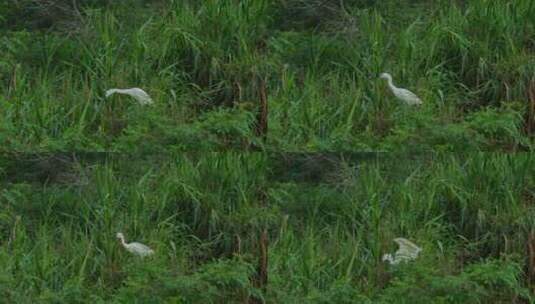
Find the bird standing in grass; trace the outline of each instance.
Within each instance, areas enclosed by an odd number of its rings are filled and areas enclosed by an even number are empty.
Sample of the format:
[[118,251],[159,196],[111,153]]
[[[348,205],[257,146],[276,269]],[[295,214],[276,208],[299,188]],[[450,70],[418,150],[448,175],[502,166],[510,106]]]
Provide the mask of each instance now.
[[152,249],[145,245],[137,242],[127,243],[125,241],[124,235],[120,232],[116,234],[116,236],[121,242],[122,246],[128,251],[139,256],[144,257],[148,256],[153,254],[154,252]]
[[381,79],[384,79],[388,81],[388,84],[392,92],[396,97],[404,102],[409,105],[418,105],[422,104],[422,100],[409,90],[397,87],[393,84],[392,77],[389,73],[382,73],[380,76]]
[[394,241],[399,245],[399,249],[393,254],[384,254],[382,258],[383,261],[389,261],[391,265],[396,265],[403,261],[406,262],[413,260],[417,258],[422,249],[410,241],[404,238],[395,238]]

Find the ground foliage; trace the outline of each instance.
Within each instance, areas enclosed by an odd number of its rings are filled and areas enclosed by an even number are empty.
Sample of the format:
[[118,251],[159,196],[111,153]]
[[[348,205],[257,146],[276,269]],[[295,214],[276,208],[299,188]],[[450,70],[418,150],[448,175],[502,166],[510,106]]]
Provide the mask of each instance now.
[[[254,122],[262,89],[259,83],[264,79],[269,107],[269,130],[264,148],[273,151],[465,151],[508,151],[531,150],[535,99],[534,66],[535,33],[533,1],[474,1],[452,5],[450,1],[304,1],[300,0],[143,2],[139,1],[25,1],[1,1],[3,26],[0,47],[1,136],[2,149],[30,152],[66,150],[139,152],[242,149],[258,145]],[[378,76],[383,70],[392,73],[396,83],[417,93],[425,102],[420,109],[409,108],[394,99]],[[123,97],[104,98],[104,91],[110,87],[143,87],[155,100],[154,106],[142,107]],[[47,24],[35,25],[47,15]]]
[[[533,300],[528,244],[533,235],[535,192],[534,158],[529,154],[504,155],[483,153],[466,155],[426,154],[401,159],[399,154],[278,154],[218,152],[195,152],[160,158],[115,154],[14,154],[1,158],[0,267],[0,294],[10,302],[175,302],[200,303],[243,302],[254,296],[269,303],[395,303],[495,303],[528,302]],[[420,258],[410,263],[393,267],[381,261],[382,254],[396,250],[393,237],[408,237],[423,248]],[[258,263],[258,236],[264,228],[269,236],[267,286],[254,285],[254,279]],[[123,231],[128,239],[143,242],[156,250],[155,256],[144,260],[132,256],[122,249],[115,237],[117,231]]]
[[[535,156],[531,153],[535,128],[535,1],[369,1],[365,0],[143,1],[0,0],[0,297],[10,303],[242,303],[251,301],[270,303],[530,303],[535,301]],[[424,249],[416,261],[393,267],[381,261],[382,255],[396,250],[393,237],[409,238]],[[383,70],[392,74],[396,83],[417,93],[425,104],[415,109],[398,103],[378,76]],[[142,87],[154,98],[153,106],[143,107],[124,96],[103,97],[106,89],[117,87]],[[156,256],[143,260],[127,254],[114,237],[118,231],[155,249]],[[259,284],[260,234],[268,233],[267,285]],[[268,105],[268,133],[259,134],[257,119],[264,95]]]

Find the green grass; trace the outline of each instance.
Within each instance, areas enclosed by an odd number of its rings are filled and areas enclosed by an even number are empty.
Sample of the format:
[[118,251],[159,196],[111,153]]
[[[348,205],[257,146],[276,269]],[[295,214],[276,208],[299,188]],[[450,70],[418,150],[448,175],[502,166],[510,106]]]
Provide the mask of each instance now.
[[[267,303],[352,303],[359,298],[362,302],[447,303],[508,303],[534,300],[526,273],[526,241],[533,228],[535,188],[534,159],[530,154],[509,155],[477,154],[469,156],[429,155],[402,159],[390,156],[326,155],[328,163],[321,161],[322,156],[249,153],[190,153],[175,157],[150,158],[108,154],[65,156],[13,156],[3,159],[0,223],[0,295],[9,302],[175,302],[200,303],[243,302],[248,296],[261,294]],[[382,254],[396,250],[393,237],[407,237],[423,247],[422,256],[409,264],[392,267],[381,261]],[[257,264],[257,237],[265,227],[269,235],[269,282],[264,292],[250,282]],[[114,237],[117,231],[125,232],[128,240],[144,242],[156,250],[155,257],[142,260],[127,253]],[[262,203],[261,193],[266,193],[268,199]],[[301,178],[291,173],[301,172]]]
[[[398,5],[391,2],[368,4],[364,1],[348,1],[341,8],[337,1],[289,1],[176,1],[143,6],[135,2],[92,6],[82,10],[81,17],[61,17],[51,29],[36,29],[11,17],[18,11],[6,9],[5,25],[16,24],[2,30],[0,73],[1,122],[3,149],[10,151],[47,151],[66,150],[139,152],[236,149],[240,150],[257,141],[254,130],[254,119],[259,101],[259,79],[266,79],[269,108],[269,132],[265,148],[274,151],[372,151],[429,150],[450,151],[513,151],[533,149],[532,134],[524,133],[530,102],[529,89],[535,67],[534,46],[535,29],[532,17],[535,13],[534,1],[508,2],[472,1],[463,6],[437,1]],[[377,75],[385,70],[392,73],[397,84],[415,91],[426,103],[419,109],[410,109],[394,99]],[[103,93],[108,87],[143,87],[155,100],[154,107],[141,107],[125,97],[104,98]]]
[[[375,1],[361,0],[137,1],[0,0],[0,298],[7,303],[248,303],[316,303],[534,303],[535,252],[528,250],[535,235],[535,166],[533,132],[535,84],[535,1]],[[424,249],[417,260],[394,267],[381,261],[382,255],[396,250],[395,237],[409,238]],[[396,84],[416,92],[425,102],[420,108],[407,107],[395,99],[378,75],[382,72],[392,73]],[[144,107],[125,96],[103,97],[108,88],[141,87],[151,95],[155,104]],[[152,258],[140,259],[123,250],[114,235],[121,230],[129,241],[144,242],[157,252]],[[265,231],[268,237],[268,285],[259,284],[260,235]],[[268,101],[268,129],[264,139],[258,134],[257,121],[263,92]]]

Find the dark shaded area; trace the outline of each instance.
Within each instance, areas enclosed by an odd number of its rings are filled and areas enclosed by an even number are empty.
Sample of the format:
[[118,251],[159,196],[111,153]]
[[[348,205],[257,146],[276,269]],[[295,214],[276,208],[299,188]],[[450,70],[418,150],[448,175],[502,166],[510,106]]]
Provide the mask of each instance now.
[[289,1],[279,0],[277,13],[275,16],[275,22],[281,30],[293,30],[300,31],[313,29],[314,30],[328,30],[332,25],[333,20],[341,19],[346,10],[350,8],[370,8],[380,4],[381,1],[371,0],[349,0],[345,1],[337,0],[293,0]]
[[156,1],[129,0],[125,1],[99,0],[23,0],[18,1],[14,0],[0,0],[0,28],[10,30],[41,30],[56,29],[59,27],[76,27],[78,23],[82,20],[84,9],[106,8],[116,5],[141,6],[149,4]]
[[23,182],[30,183],[41,183],[60,182],[75,173],[75,167],[82,163],[101,163],[113,156],[117,156],[120,154],[110,153],[68,153],[7,153],[0,155],[0,181],[10,183],[19,183]]
[[21,1],[9,0],[0,1],[0,11],[2,11],[0,22],[1,27],[10,30],[41,30],[51,28],[58,24],[66,21],[75,19],[80,16],[80,9],[88,7],[99,7],[104,6],[112,2],[108,0],[87,0],[83,1],[59,0],[25,0]]
[[328,173],[336,170],[342,161],[359,163],[362,162],[376,161],[380,159],[386,159],[390,153],[373,152],[351,153],[339,153],[333,152],[331,153],[274,153],[270,154],[270,163],[272,164],[269,179],[273,181],[281,182],[288,181],[299,182],[318,183],[330,177]]
[[[449,161],[451,155],[428,152],[411,153],[372,152],[333,152],[329,153],[269,153],[269,161],[270,165],[267,179],[272,183],[294,183],[299,184],[303,187],[315,187],[323,184],[329,187],[337,185],[349,175],[359,178],[363,176],[362,169],[366,166],[372,166],[381,171],[383,175],[393,181],[400,182],[405,181],[409,172],[417,172],[421,169],[431,165],[436,162]],[[456,160],[465,161],[469,158],[470,154],[456,153]]]

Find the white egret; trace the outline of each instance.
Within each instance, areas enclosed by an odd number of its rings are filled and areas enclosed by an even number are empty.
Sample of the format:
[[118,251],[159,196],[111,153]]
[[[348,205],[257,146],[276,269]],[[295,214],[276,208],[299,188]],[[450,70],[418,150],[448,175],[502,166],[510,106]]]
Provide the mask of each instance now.
[[143,90],[139,88],[122,89],[118,89],[114,88],[116,89],[110,89],[106,91],[105,96],[108,97],[115,93],[124,94],[128,95],[136,99],[140,104],[145,105],[152,104],[153,102],[150,96]]
[[383,261],[389,261],[391,265],[396,265],[403,261],[406,262],[416,259],[418,255],[422,250],[422,249],[410,241],[404,238],[395,238],[394,241],[399,245],[399,249],[393,254],[384,254],[382,258]]
[[119,232],[116,235],[117,238],[120,239],[122,246],[128,251],[139,256],[143,257],[148,256],[153,254],[154,252],[152,249],[145,245],[137,242],[127,243],[126,244],[125,239],[123,233]]
[[388,81],[388,84],[392,92],[396,97],[404,102],[409,105],[418,105],[422,104],[422,100],[409,90],[397,87],[393,84],[392,77],[389,73],[382,73],[380,76],[381,79],[384,79]]

